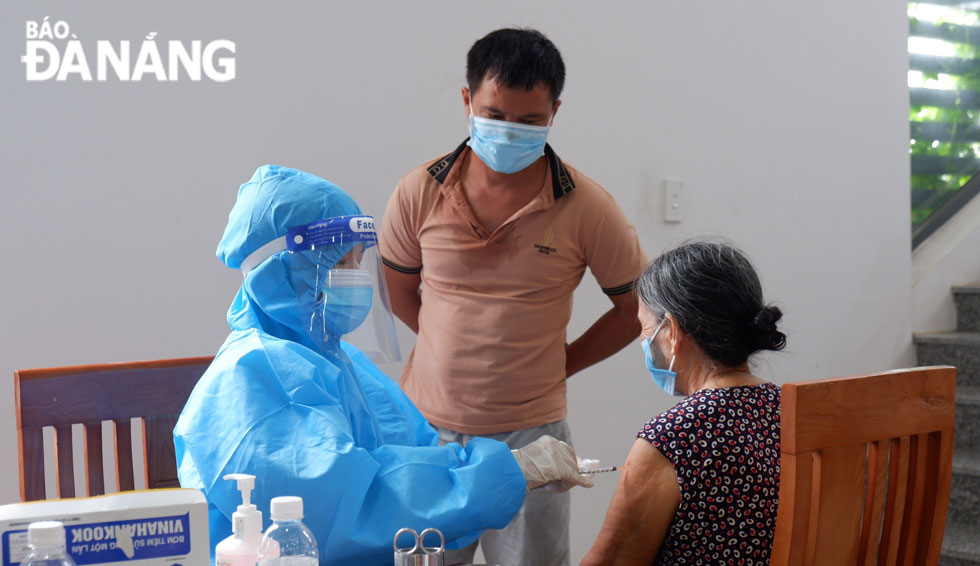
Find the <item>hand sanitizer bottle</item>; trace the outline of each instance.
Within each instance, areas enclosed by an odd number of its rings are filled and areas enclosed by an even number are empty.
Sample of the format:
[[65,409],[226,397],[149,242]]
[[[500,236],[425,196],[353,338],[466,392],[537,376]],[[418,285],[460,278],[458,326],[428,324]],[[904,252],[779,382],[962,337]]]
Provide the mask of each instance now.
[[215,566],[254,566],[258,559],[259,546],[262,535],[262,516],[255,506],[250,503],[250,495],[254,487],[255,476],[247,474],[226,474],[223,479],[237,481],[237,489],[242,493],[242,503],[232,515],[232,535],[218,543],[215,550]]

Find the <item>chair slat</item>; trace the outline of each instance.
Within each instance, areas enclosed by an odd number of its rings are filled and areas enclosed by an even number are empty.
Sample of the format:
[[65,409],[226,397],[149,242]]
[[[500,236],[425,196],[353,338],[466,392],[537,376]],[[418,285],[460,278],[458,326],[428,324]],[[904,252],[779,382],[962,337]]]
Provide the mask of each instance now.
[[19,437],[21,470],[32,470],[32,473],[20,473],[21,497],[23,501],[42,500],[46,498],[43,436],[43,431],[41,427],[28,427],[21,430]]
[[807,541],[808,521],[810,513],[811,492],[813,488],[813,455],[809,453],[801,455],[783,453],[781,457],[780,470],[780,492],[771,563],[797,566],[803,564]]
[[116,432],[116,442],[115,451],[116,455],[117,477],[120,491],[130,491],[135,489],[133,456],[132,449],[132,422],[128,419],[118,419],[114,421]]
[[916,552],[925,490],[928,440],[927,435],[915,435],[910,438],[908,486],[901,533],[902,540],[897,557],[897,563],[907,566],[913,566]]
[[829,448],[821,451],[819,484],[814,473],[814,497],[819,503],[811,502],[811,517],[815,506],[820,505],[816,529],[810,528],[815,533],[809,542],[815,547],[813,564],[855,564],[857,560],[864,502],[865,480],[867,465],[867,448],[862,445]]
[[147,447],[147,440],[146,419],[141,417],[138,421],[138,431],[140,442],[139,446],[140,450],[140,454],[139,458],[142,465],[142,489],[148,489],[150,485],[149,463]]
[[812,474],[809,498],[809,514],[807,525],[803,566],[814,566],[817,552],[817,543],[820,524],[821,496],[823,457],[821,451],[814,451],[812,455]]
[[813,500],[812,493],[816,482],[819,482],[819,477],[814,475],[816,466],[814,456],[811,452],[797,457],[797,495],[798,515],[800,519],[807,518],[799,521],[793,537],[793,547],[791,551],[794,564],[802,564],[806,557],[807,545],[807,537],[810,525],[810,519],[813,514],[812,504]]
[[908,477],[909,453],[910,442],[909,437],[902,437],[890,441],[889,456],[889,476],[881,543],[879,553],[881,557],[878,562],[883,566],[894,566],[898,564],[898,556],[901,539],[901,530],[904,514]]
[[[102,433],[104,450],[103,455],[103,473],[105,484],[106,493],[115,493],[119,492],[118,456],[116,452],[118,441],[118,433],[116,423],[114,419],[102,422]],[[108,440],[105,436],[108,431]]]
[[94,423],[84,423],[85,432],[86,476],[87,496],[104,495],[105,493],[102,453],[102,426],[101,421]]
[[933,541],[941,541],[944,535],[945,522],[943,518],[947,516],[951,481],[951,470],[954,445],[954,431],[929,434],[927,457],[928,462],[938,462],[946,464],[929,468],[929,474],[925,480],[926,491],[923,506],[926,512],[919,530],[919,540],[915,563],[920,564],[938,564],[942,544],[929,544]]
[[173,442],[173,431],[179,415],[175,414],[150,417],[144,420],[146,434],[147,466],[148,482],[147,487],[152,489],[166,487],[179,487],[175,465],[169,468],[158,465],[160,461],[176,462],[175,448]]
[[862,566],[875,566],[878,554],[878,544],[881,534],[884,500],[887,487],[888,455],[888,440],[872,442],[868,448],[868,472],[867,491],[865,499],[864,520],[862,527],[858,558],[859,562]]
[[56,467],[56,482],[58,489],[57,498],[68,498],[75,497],[75,481],[73,455],[74,455],[72,440],[72,429],[70,425],[60,425],[55,427],[55,436],[54,443]]

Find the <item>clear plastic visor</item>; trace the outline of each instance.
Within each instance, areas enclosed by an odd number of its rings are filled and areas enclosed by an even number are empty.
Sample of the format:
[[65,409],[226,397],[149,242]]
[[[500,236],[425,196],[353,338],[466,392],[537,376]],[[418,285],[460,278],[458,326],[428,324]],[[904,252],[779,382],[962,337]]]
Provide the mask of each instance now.
[[363,243],[356,243],[330,270],[320,266],[317,271],[313,308],[309,316],[310,331],[315,336],[321,336],[325,339],[336,336],[356,347],[377,364],[395,363],[401,360],[392,312],[383,274],[382,263],[376,245]]
[[372,218],[368,216],[352,216],[327,219],[293,229],[286,235],[286,245],[290,251],[308,256],[315,264],[310,300],[301,300],[308,312],[302,313],[304,323],[315,342],[341,339],[356,347],[377,364],[395,363],[401,360],[390,302],[387,291]]

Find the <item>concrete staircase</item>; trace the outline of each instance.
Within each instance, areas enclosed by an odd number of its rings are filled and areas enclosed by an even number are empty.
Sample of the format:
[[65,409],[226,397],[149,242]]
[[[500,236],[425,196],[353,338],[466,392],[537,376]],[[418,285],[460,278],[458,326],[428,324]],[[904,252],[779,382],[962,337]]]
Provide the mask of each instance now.
[[919,365],[954,365],[957,369],[956,425],[953,473],[949,509],[940,566],[980,566],[980,284],[952,288],[957,309],[957,328],[956,332],[916,335],[915,340]]

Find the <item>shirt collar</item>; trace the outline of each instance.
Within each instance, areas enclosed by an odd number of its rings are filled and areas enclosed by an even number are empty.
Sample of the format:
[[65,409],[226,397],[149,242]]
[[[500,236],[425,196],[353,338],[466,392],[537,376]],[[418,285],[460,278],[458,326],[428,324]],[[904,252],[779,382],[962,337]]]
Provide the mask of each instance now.
[[[548,160],[552,175],[552,184],[554,199],[558,199],[575,189],[575,185],[568,171],[549,144],[545,144],[544,154]],[[459,157],[466,148],[469,138],[467,138],[451,153],[444,156],[428,167],[428,172],[439,184],[443,183]]]

